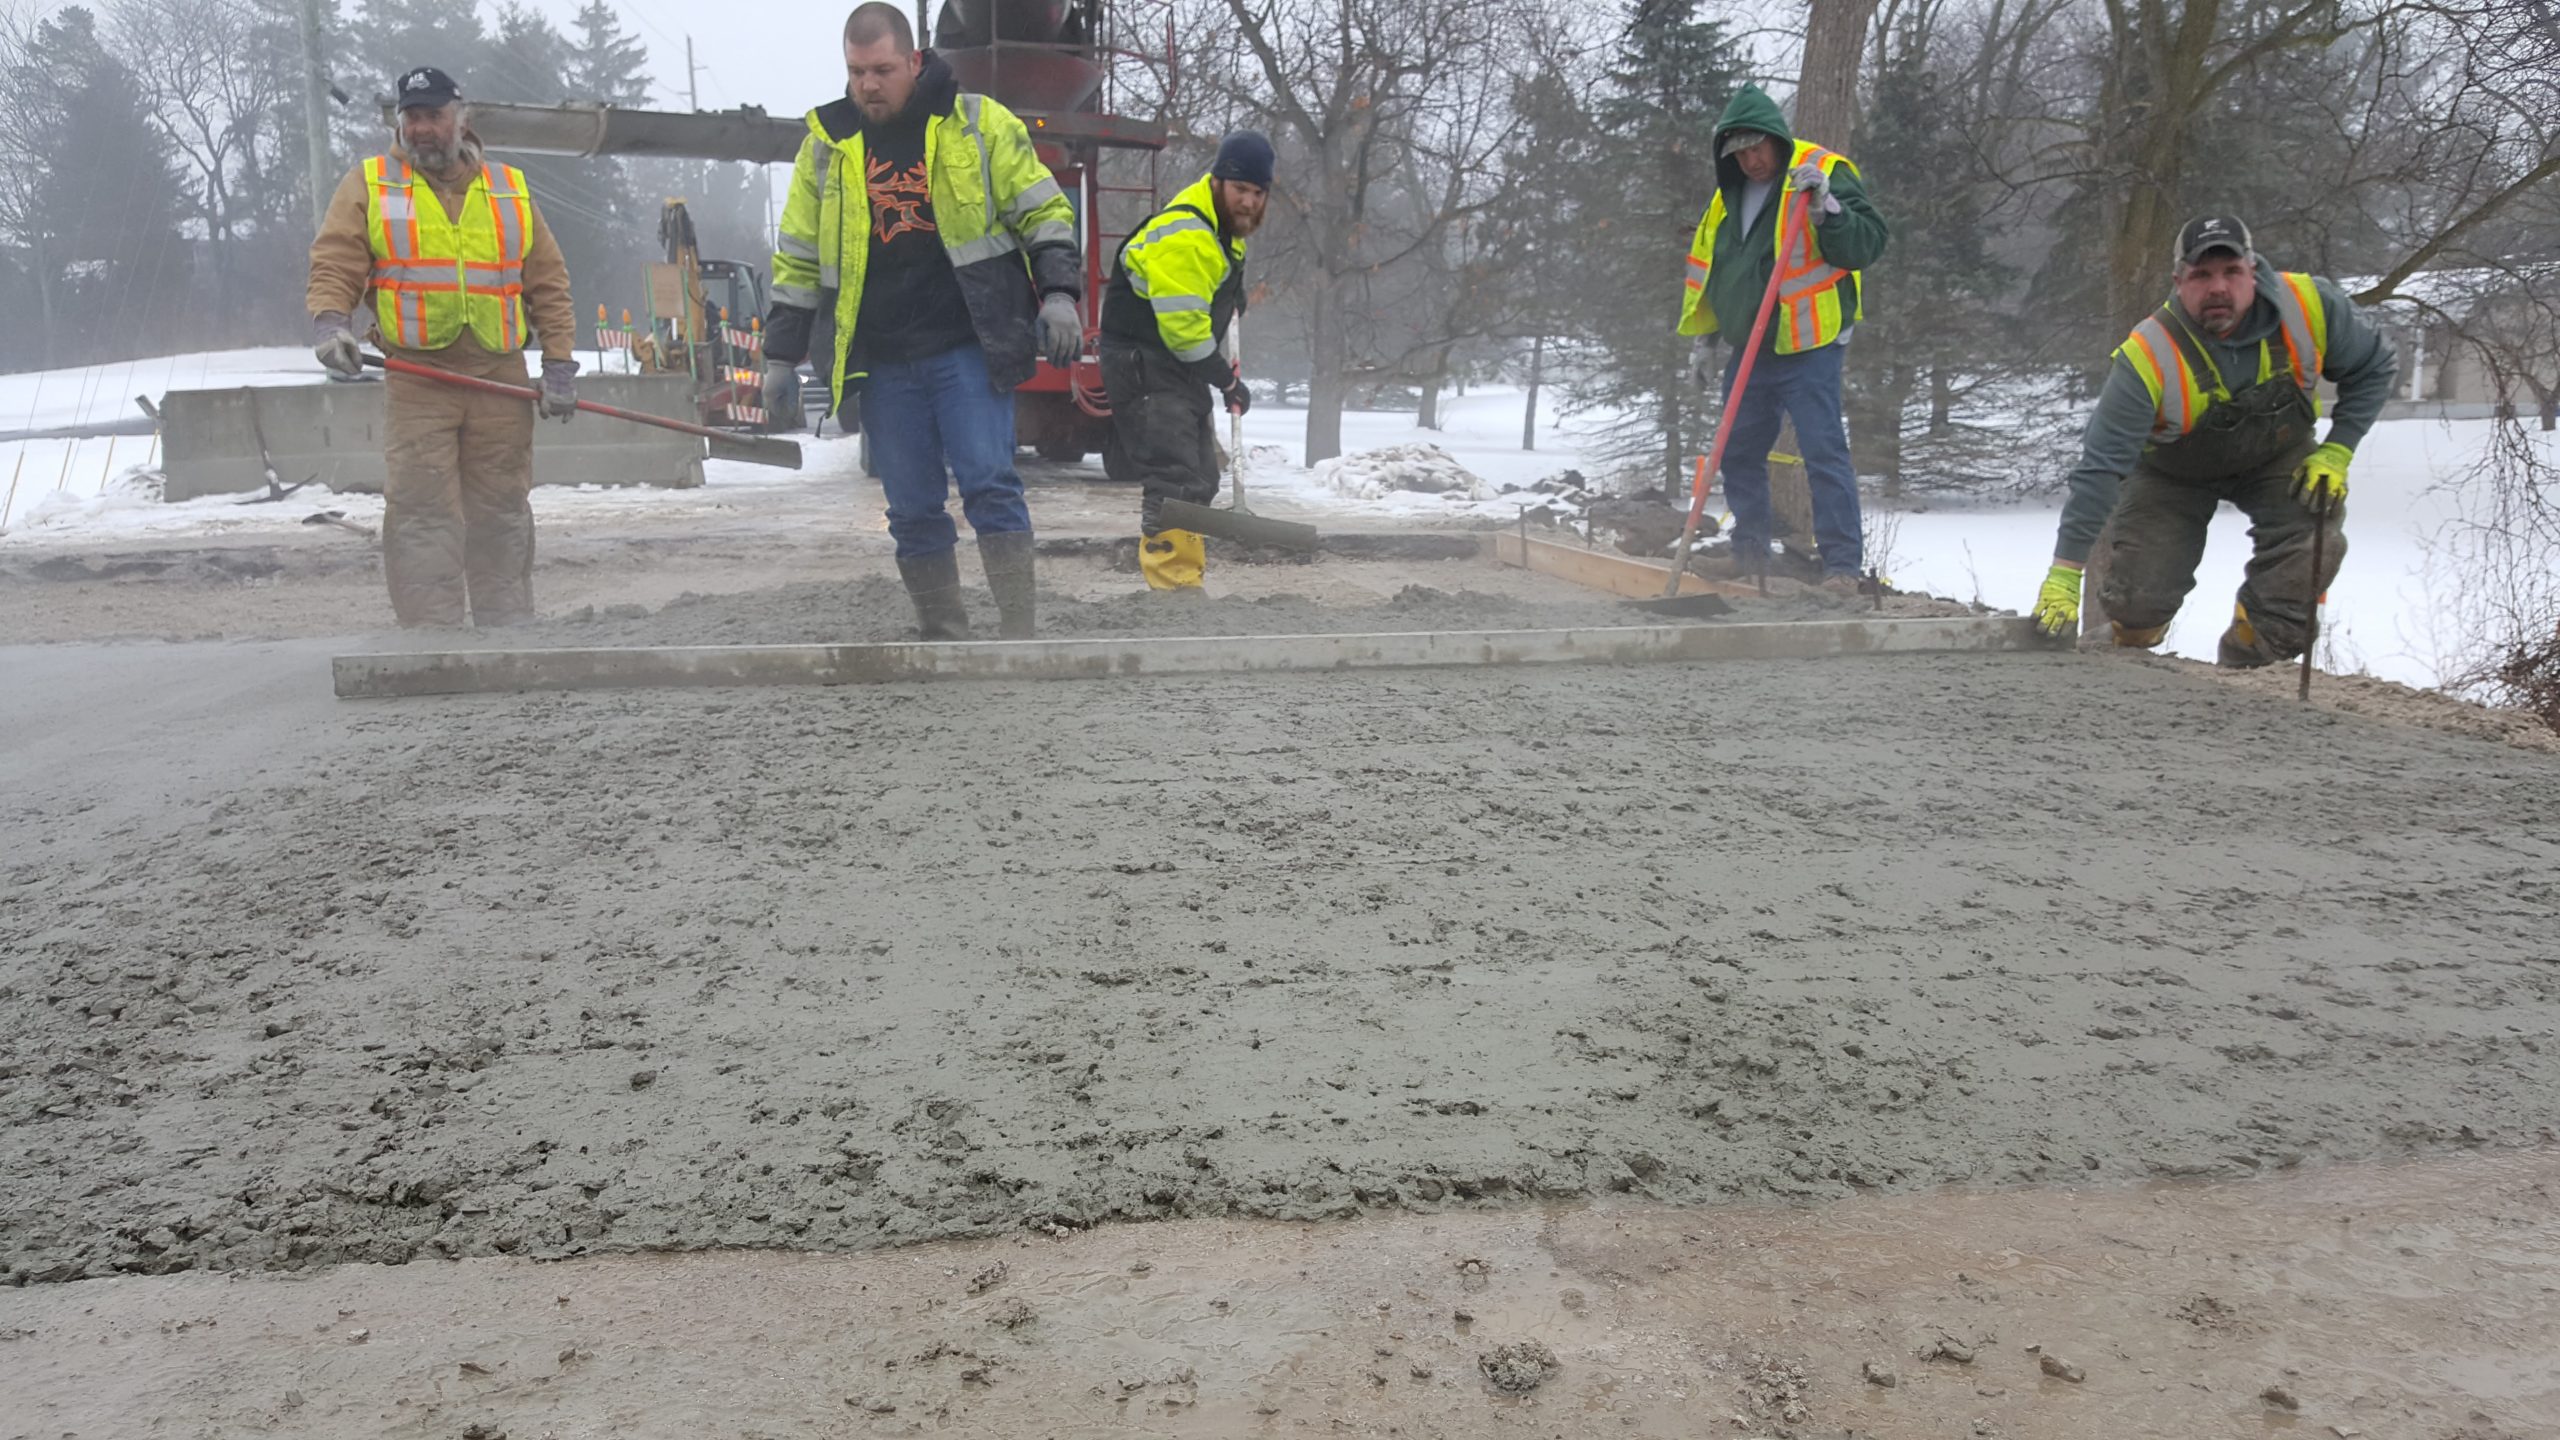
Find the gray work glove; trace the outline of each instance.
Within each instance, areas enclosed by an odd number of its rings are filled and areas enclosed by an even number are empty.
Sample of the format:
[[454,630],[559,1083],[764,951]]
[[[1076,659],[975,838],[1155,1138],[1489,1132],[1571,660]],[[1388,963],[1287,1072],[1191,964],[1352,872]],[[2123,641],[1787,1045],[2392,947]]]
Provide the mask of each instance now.
[[764,368],[762,399],[768,425],[780,424],[786,419],[796,422],[800,419],[796,405],[798,382],[796,366],[779,360],[768,360]]
[[1712,393],[1721,386],[1722,366],[1718,336],[1708,335],[1696,338],[1690,358],[1691,375],[1699,390]]
[[1071,367],[1083,350],[1084,328],[1073,297],[1063,292],[1053,292],[1043,301],[1039,314],[1043,353],[1050,363],[1061,368]]
[[350,325],[349,315],[342,312],[323,312],[312,317],[315,356],[323,366],[334,373],[351,378],[361,376],[363,370],[361,344]]
[[574,380],[578,370],[577,362],[569,360],[545,360],[543,368],[537,411],[542,418],[569,421],[577,412],[577,398]]
[[1790,174],[1790,183],[1794,189],[1807,196],[1809,208],[1817,215],[1841,213],[1841,206],[1831,194],[1827,176],[1819,164],[1809,161],[1796,167]]
[[1241,417],[1249,412],[1253,402],[1252,390],[1240,375],[1231,380],[1223,389],[1222,394],[1225,405],[1232,415]]

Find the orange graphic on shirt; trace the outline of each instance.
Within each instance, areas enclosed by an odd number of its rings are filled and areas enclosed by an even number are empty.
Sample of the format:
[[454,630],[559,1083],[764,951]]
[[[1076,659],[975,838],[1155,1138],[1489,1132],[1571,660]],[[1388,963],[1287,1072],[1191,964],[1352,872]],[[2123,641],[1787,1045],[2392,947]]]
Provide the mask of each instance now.
[[925,164],[921,158],[906,168],[893,170],[886,161],[875,156],[866,157],[867,183],[876,239],[884,244],[910,232],[934,233],[937,229],[928,208],[931,202]]

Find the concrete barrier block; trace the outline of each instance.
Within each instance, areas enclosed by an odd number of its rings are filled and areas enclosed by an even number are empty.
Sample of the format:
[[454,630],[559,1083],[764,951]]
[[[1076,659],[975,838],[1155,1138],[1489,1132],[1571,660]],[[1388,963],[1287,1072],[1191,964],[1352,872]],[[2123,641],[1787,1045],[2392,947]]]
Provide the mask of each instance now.
[[[384,488],[385,385],[370,377],[365,382],[257,387],[255,393],[257,430],[251,425],[251,391],[240,389],[170,391],[162,402],[165,499],[176,501],[217,494],[258,492],[265,485],[256,434],[262,430],[279,476],[289,484],[311,477],[332,491],[378,493]],[[568,424],[544,423],[536,428],[534,471],[536,485],[642,485],[685,489],[703,484],[704,441],[696,437],[587,414]],[[689,376],[581,376],[580,397],[677,420],[696,420]]]

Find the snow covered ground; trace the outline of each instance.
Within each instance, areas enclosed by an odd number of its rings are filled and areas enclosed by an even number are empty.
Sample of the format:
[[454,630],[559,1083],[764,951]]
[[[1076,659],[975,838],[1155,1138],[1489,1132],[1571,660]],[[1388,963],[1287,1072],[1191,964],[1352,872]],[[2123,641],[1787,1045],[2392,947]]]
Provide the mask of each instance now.
[[[1346,414],[1343,460],[1311,470],[1302,464],[1305,412],[1266,404],[1245,419],[1253,503],[1296,518],[1479,524],[1514,520],[1526,495],[1501,494],[1579,466],[1576,422],[1542,406],[1539,451],[1519,449],[1523,395],[1500,387],[1446,399],[1442,431],[1421,432],[1409,413]],[[2457,509],[2452,491],[2478,464],[2489,422],[2395,421],[2376,428],[2354,465],[2347,569],[2332,595],[2323,662],[2415,685],[2437,684],[2444,646],[2430,592],[2446,586],[2427,546]],[[297,528],[312,506],[243,506],[219,497],[172,505],[154,501],[147,474],[157,442],[134,438],[0,443],[0,491],[18,485],[0,529],[0,547],[272,532]],[[1869,517],[1896,585],[2020,610],[2030,602],[2050,558],[2059,499],[2038,505],[1970,508],[1940,506]],[[873,493],[857,481],[853,443],[832,436],[807,445],[807,467],[798,473],[723,463],[706,465],[707,486],[691,492],[632,488],[544,489],[538,502],[545,515],[587,521],[624,517],[731,517],[755,523],[878,524]],[[77,370],[0,377],[0,428],[39,428],[132,414],[132,395],[220,385],[319,383],[318,369],[302,349],[276,348],[193,355]],[[2227,508],[2216,522],[2196,591],[2169,638],[2177,653],[2210,659],[2248,550],[2246,520]],[[359,523],[378,523],[380,500],[351,494],[326,502]]]

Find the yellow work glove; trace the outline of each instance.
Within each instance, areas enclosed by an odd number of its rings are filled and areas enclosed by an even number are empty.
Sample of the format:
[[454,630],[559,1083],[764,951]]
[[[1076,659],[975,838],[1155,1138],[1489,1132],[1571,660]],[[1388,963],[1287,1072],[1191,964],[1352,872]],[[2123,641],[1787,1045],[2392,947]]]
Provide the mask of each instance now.
[[2296,472],[2295,496],[2304,508],[2316,514],[2326,514],[2346,498],[2349,467],[2354,453],[2341,443],[2329,442],[2316,448]]
[[2051,568],[2041,587],[2033,612],[2033,616],[2044,635],[2058,636],[2073,632],[2079,619],[2084,571],[2079,567],[2057,562]]

